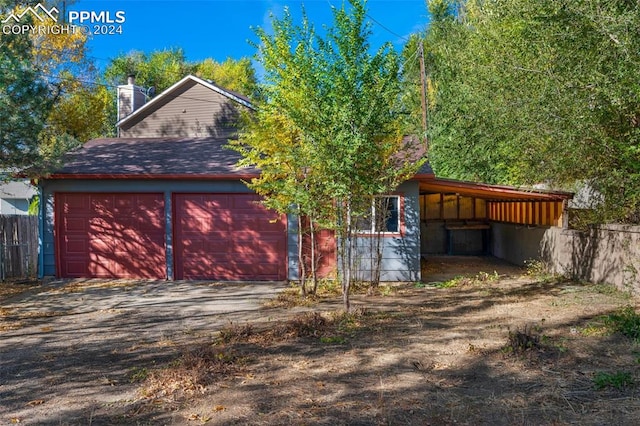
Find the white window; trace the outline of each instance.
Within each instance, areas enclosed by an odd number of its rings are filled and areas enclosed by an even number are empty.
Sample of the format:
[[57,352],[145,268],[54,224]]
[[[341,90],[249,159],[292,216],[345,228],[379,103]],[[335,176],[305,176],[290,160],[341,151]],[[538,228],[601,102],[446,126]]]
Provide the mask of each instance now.
[[400,196],[375,196],[372,202],[370,214],[359,219],[357,223],[357,228],[360,233],[400,233]]

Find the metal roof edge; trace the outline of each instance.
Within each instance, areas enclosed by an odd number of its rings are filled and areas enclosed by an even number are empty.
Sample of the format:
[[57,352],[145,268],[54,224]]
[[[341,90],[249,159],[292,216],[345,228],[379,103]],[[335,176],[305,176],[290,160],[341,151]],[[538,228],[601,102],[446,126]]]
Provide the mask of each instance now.
[[526,197],[533,197],[538,196],[544,198],[566,200],[573,198],[574,194],[572,192],[562,191],[543,190],[532,188],[515,187],[504,185],[498,185],[464,181],[435,177],[431,179],[427,179],[426,183],[437,186],[448,186],[456,188],[489,192],[498,194],[503,193],[513,195],[521,194]]

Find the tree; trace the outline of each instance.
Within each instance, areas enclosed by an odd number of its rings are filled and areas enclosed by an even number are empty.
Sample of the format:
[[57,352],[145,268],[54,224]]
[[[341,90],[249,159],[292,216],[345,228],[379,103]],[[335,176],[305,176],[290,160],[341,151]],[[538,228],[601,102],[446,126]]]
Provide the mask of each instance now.
[[115,85],[125,84],[128,76],[132,74],[136,76],[136,84],[145,87],[154,87],[158,94],[186,76],[192,74],[204,79],[211,80],[216,84],[222,87],[250,97],[255,94],[256,86],[256,77],[249,58],[234,59],[229,58],[223,62],[218,62],[210,58],[197,62],[188,62],[183,49],[169,49],[147,53],[135,51],[114,58],[104,72],[104,77],[108,84]]
[[52,104],[49,88],[37,69],[31,60],[32,41],[27,35],[17,34],[6,34],[0,40],[0,169],[16,170],[29,166],[39,155],[39,136],[45,125],[46,118]]
[[431,142],[430,160],[438,175],[490,182],[517,184],[548,183],[554,186],[568,187],[578,182],[586,183],[603,195],[604,203],[599,206],[599,219],[640,222],[640,90],[637,77],[640,70],[640,39],[636,30],[640,24],[640,3],[621,0],[552,1],[498,0],[484,2],[469,0],[460,8],[450,7],[431,24],[426,40],[431,76],[437,88],[431,118],[430,134]]
[[[288,10],[282,19],[272,18],[273,34],[258,28],[260,62],[265,70],[265,83],[259,88],[265,99],[258,104],[258,113],[234,145],[247,157],[244,163],[257,166],[263,174],[260,178],[251,182],[249,186],[265,197],[266,205],[287,213],[293,204],[298,214],[313,215],[322,222],[330,223],[336,234],[339,247],[340,271],[344,308],[349,309],[349,296],[356,255],[358,219],[369,214],[373,197],[391,191],[414,173],[420,165],[399,160],[405,148],[398,105],[400,97],[399,60],[391,45],[387,43],[372,55],[367,41],[372,31],[366,21],[365,2],[352,0],[349,8],[333,8],[334,26],[327,28],[326,38],[318,36],[304,14],[301,26],[294,25]],[[274,135],[266,141],[260,138],[260,134]],[[288,138],[278,139],[281,134],[288,134]]]
[[[209,58],[199,62],[188,62],[183,49],[169,49],[147,53],[135,51],[114,58],[104,71],[103,78],[106,85],[112,87],[125,84],[129,75],[134,75],[136,79],[136,85],[147,88],[153,87],[157,95],[189,74],[195,75],[206,80],[211,80],[220,87],[234,91],[251,98],[256,95],[256,77],[250,61],[246,57],[236,60],[230,58],[221,63]],[[105,119],[108,125],[102,127],[115,129],[116,116],[115,112],[116,94],[113,89],[110,93],[111,102]],[[101,97],[91,101],[93,105],[105,100]],[[84,109],[90,109],[92,105],[87,105]]]
[[[80,32],[54,33],[26,32],[21,34],[3,34],[0,44],[0,132],[2,157],[0,167],[18,171],[26,169],[35,176],[44,173],[54,165],[66,151],[78,145],[78,136],[83,136],[79,131],[89,132],[96,120],[90,119],[73,127],[70,123],[77,123],[76,105],[81,105],[80,101],[68,102],[75,92],[84,88],[83,79],[94,76],[94,68],[86,56],[86,35]],[[0,9],[16,12],[27,6],[34,6],[36,1],[18,5],[10,1],[2,1]],[[44,26],[57,24],[51,18],[45,17]],[[29,13],[20,18],[25,20],[34,19]]]
[[208,58],[192,65],[192,73],[197,76],[202,78],[211,80],[216,84],[222,87],[242,94],[252,99],[256,97],[257,93],[257,81],[254,69],[249,58],[243,58],[237,59],[228,58],[223,62],[218,62],[210,58]]
[[180,80],[191,72],[191,68],[186,59],[185,52],[181,49],[166,49],[168,50],[156,51],[147,54],[138,51],[134,51],[114,58],[105,70],[104,77],[108,84],[114,86],[125,84],[129,75],[133,74],[136,78],[136,84],[143,87],[154,87],[158,94]]

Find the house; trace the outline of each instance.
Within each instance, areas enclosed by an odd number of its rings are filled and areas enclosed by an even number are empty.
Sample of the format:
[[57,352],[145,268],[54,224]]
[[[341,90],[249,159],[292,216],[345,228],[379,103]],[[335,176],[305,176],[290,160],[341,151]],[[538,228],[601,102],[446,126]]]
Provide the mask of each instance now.
[[[282,280],[298,278],[297,220],[263,208],[256,195],[243,182],[260,174],[257,169],[236,167],[240,154],[225,147],[229,138],[235,135],[235,124],[241,112],[254,109],[248,99],[197,77],[187,76],[147,103],[144,90],[131,81],[118,88],[119,138],[93,140],[68,155],[63,167],[40,181],[41,246],[39,271],[41,275],[63,277],[241,280]],[[492,224],[500,222],[531,225],[560,223],[568,194],[481,185],[436,178],[426,163],[415,176],[384,197],[388,218],[381,230],[365,223],[358,240],[359,278],[370,279],[373,260],[371,253],[372,235],[380,231],[382,252],[380,280],[385,281],[418,281],[421,277],[421,257],[426,254],[462,254],[491,252]],[[335,250],[328,249],[324,265],[325,273],[335,266]]]
[[31,201],[36,194],[36,188],[30,184],[29,180],[11,180],[4,183],[0,180],[0,215],[27,215]]

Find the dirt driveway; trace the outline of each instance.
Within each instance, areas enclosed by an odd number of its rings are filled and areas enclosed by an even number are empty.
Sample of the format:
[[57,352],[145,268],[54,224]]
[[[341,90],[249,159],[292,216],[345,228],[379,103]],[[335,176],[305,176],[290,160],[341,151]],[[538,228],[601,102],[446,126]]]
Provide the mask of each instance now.
[[261,303],[283,289],[284,284],[270,283],[246,284],[217,284],[202,282],[142,282],[89,280],[51,283],[44,287],[0,302],[0,424],[91,424],[93,415],[98,409],[125,403],[135,399],[136,384],[131,383],[138,365],[160,365],[172,359],[182,345],[208,339],[220,329],[232,323],[266,319],[271,314]]
[[[224,285],[208,283],[108,282],[72,282],[0,302],[0,424],[91,425],[430,425],[637,425],[640,417],[640,329],[639,298],[609,286],[575,282],[542,274],[526,275],[523,270],[485,258],[442,258],[425,262],[422,283],[408,283],[355,292],[353,313],[340,312],[340,294],[328,286],[319,298],[302,300],[291,290],[278,285]],[[617,324],[636,338],[615,329]],[[276,297],[264,306],[259,302]]]

